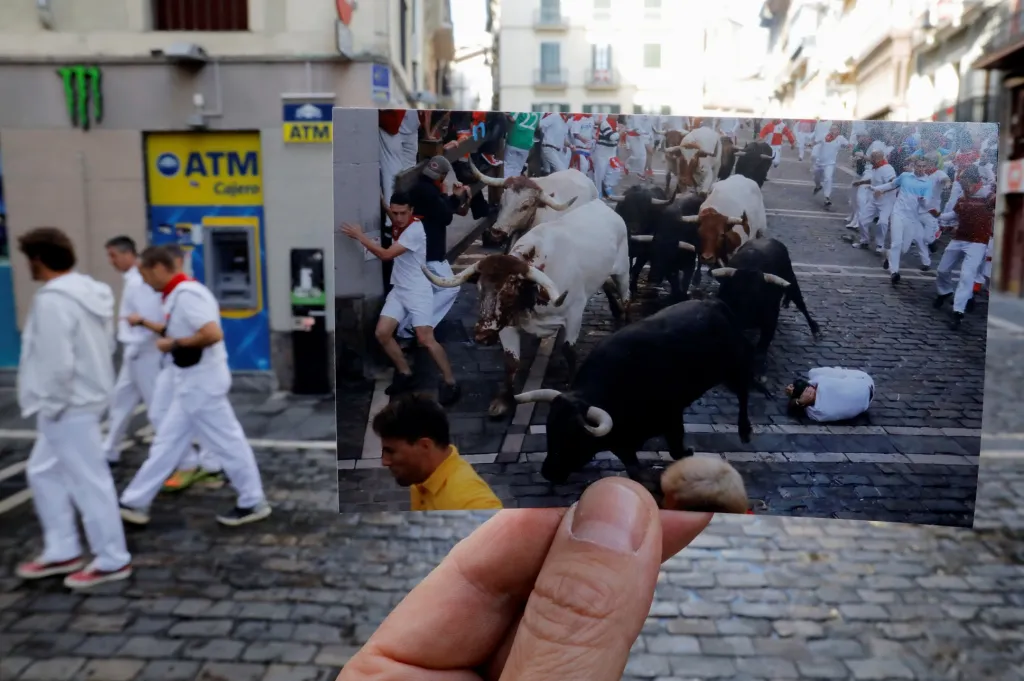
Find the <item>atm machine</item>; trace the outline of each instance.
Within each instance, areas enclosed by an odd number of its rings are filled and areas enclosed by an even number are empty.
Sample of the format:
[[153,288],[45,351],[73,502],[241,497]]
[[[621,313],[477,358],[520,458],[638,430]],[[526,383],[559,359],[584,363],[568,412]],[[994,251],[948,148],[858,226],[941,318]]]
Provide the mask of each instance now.
[[246,227],[218,226],[203,228],[204,261],[204,281],[218,301],[222,310],[253,310],[260,307],[259,284],[257,269],[258,250],[252,230]]

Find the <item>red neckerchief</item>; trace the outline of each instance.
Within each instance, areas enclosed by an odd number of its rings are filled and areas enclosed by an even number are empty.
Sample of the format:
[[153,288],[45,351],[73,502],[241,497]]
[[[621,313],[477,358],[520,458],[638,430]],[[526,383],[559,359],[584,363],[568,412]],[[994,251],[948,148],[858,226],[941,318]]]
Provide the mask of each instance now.
[[397,229],[393,229],[393,237],[396,241],[405,230],[415,222],[422,222],[422,216],[414,214],[409,222],[404,227]]
[[162,299],[165,300],[178,285],[186,281],[193,281],[193,279],[184,273],[176,273],[165,286],[162,291]]
[[878,163],[876,167],[879,168],[888,165],[888,162],[885,158]]
[[618,130],[617,129],[617,121],[610,117],[605,119],[607,120],[606,121],[613,132]]
[[833,135],[831,132],[826,135],[825,140],[826,143],[829,143],[835,140],[838,136],[839,135]]

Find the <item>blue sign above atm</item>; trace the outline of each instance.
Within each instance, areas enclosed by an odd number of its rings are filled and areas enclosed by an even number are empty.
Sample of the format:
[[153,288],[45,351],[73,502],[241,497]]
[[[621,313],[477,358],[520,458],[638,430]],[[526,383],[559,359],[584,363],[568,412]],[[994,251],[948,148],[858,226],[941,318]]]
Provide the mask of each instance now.
[[333,104],[307,102],[297,103],[292,102],[283,104],[283,138],[286,143],[329,143],[333,141]]

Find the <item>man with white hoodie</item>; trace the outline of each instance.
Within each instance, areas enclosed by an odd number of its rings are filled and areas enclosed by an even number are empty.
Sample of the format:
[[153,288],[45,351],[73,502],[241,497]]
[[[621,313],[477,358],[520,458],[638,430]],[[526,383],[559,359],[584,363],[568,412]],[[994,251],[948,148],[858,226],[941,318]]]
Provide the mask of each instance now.
[[[130,577],[132,572],[131,557],[126,547],[123,525],[119,522],[116,489],[103,449],[99,418],[107,408],[114,385],[114,294],[109,286],[75,271],[76,260],[72,241],[58,228],[44,227],[31,230],[19,238],[19,248],[29,262],[33,280],[44,283],[35,295],[24,327],[18,375],[18,399],[23,417],[35,416],[38,436],[27,464],[27,478],[43,533],[43,551],[37,558],[16,567],[16,574],[23,579],[36,579],[65,574],[64,585],[75,590]],[[81,518],[93,560],[86,565],[76,524],[76,511]]]
[[254,454],[227,396],[231,383],[217,300],[205,286],[180,272],[171,251],[163,247],[151,246],[141,253],[140,273],[148,285],[163,293],[166,322],[157,348],[171,355],[173,366],[173,396],[167,411],[159,424],[147,459],[120,497],[120,511],[123,521],[144,526],[150,521],[149,507],[165,482],[178,465],[196,438],[216,452],[228,480],[238,493],[237,505],[229,512],[216,517],[222,525],[236,526],[265,519],[272,511],[265,497]]

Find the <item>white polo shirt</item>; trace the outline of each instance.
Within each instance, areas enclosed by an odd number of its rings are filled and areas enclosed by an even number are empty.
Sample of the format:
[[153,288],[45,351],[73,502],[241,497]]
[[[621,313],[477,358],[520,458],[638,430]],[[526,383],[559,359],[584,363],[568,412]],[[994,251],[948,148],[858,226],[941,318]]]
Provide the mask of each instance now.
[[160,322],[164,317],[161,294],[144,282],[136,266],[134,266],[123,273],[124,286],[119,305],[117,327],[117,340],[124,344],[126,355],[130,357],[136,357],[138,352],[146,350],[156,351],[155,344],[158,336],[144,326],[131,327],[125,319],[134,312],[150,322]]
[[[211,291],[198,281],[190,280],[178,284],[164,301],[164,309],[167,321],[166,338],[184,338],[192,336],[208,323],[213,322],[221,326],[219,305]],[[226,348],[223,340],[204,348],[200,361],[193,366],[183,368],[168,362],[175,372],[175,388],[198,388],[209,394],[226,394],[232,382],[228,365]]]

